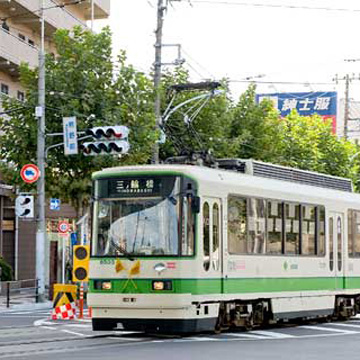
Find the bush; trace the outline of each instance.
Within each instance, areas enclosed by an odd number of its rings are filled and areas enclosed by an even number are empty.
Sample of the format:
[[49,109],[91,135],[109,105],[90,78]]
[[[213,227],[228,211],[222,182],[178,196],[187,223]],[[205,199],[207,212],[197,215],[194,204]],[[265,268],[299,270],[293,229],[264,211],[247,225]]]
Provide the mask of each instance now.
[[12,269],[10,265],[1,257],[0,258],[0,267],[2,271],[1,272],[1,281],[11,281],[12,279]]

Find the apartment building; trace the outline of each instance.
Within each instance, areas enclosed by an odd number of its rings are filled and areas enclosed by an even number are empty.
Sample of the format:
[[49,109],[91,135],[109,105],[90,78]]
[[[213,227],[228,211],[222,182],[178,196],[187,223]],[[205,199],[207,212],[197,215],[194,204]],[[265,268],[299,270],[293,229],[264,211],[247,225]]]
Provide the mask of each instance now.
[[[19,82],[19,66],[22,62],[26,62],[33,68],[38,67],[38,48],[40,44],[40,8],[43,0],[0,0],[0,113],[1,111],[1,99],[5,96],[15,97],[20,101],[24,100],[25,93]],[[21,220],[17,221],[14,208],[14,190],[10,184],[5,184],[0,175],[0,254],[12,265],[16,279],[27,279],[35,277],[36,226],[34,221]],[[54,48],[51,37],[58,28],[72,29],[76,24],[86,28],[90,20],[105,19],[110,16],[110,0],[44,0],[45,36],[45,47],[47,52],[54,52]],[[61,206],[61,211],[52,211],[47,207],[48,232],[47,255],[46,263],[48,267],[48,284],[62,279],[57,265],[63,252],[61,247],[66,243],[61,239],[57,238],[56,229],[57,219],[68,219],[73,224],[76,213],[69,205]]]

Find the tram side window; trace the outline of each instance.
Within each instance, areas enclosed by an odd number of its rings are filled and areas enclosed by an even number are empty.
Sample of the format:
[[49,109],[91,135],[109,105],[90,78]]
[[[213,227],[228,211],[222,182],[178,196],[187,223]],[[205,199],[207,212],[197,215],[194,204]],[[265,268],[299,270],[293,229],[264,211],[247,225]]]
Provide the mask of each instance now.
[[288,202],[285,206],[285,223],[286,243],[285,248],[286,254],[300,254],[300,233],[299,229],[300,213],[300,205],[296,205]]
[[247,252],[247,203],[246,199],[241,198],[232,196],[229,196],[228,201],[228,250],[230,254],[242,254]]
[[317,215],[318,221],[318,242],[317,255],[322,256],[326,255],[325,254],[325,207],[323,206],[319,206],[317,207],[318,217]]
[[278,201],[270,200],[272,201],[268,201],[267,210],[267,231],[268,235],[267,248],[267,253],[272,254],[282,254],[282,234],[283,210],[282,203]]
[[215,203],[213,206],[213,213],[212,211],[213,217],[213,240],[212,238],[213,243],[213,247],[212,249],[213,253],[213,257],[212,262],[214,271],[219,269],[219,259],[220,255],[219,253],[220,249],[219,248],[220,218],[219,206]]
[[182,222],[183,227],[182,242],[181,251],[183,256],[189,256],[193,255],[194,251],[194,245],[195,223],[195,215],[192,210],[192,205],[191,203],[192,199],[189,195],[189,197],[183,197],[183,208],[182,215],[183,213]]
[[266,208],[266,204],[265,200],[259,199],[248,199],[248,229],[249,233],[248,240],[247,253],[260,254],[265,253],[265,228]]
[[204,261],[203,266],[206,271],[208,271],[210,267],[210,212],[209,205],[206,201],[203,206],[203,243]]
[[315,255],[316,248],[315,246],[316,228],[315,223],[316,225],[316,207],[311,205],[302,205],[302,236],[301,251],[303,255]]
[[354,257],[360,257],[360,211],[353,210],[349,210],[348,213],[348,246],[349,256]]

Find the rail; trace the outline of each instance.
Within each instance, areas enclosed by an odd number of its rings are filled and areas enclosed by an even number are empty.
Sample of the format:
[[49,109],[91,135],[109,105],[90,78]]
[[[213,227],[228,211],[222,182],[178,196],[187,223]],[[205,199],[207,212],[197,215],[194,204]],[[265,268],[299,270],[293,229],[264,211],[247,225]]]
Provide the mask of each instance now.
[[25,279],[27,280],[12,281],[0,282],[0,300],[2,303],[6,302],[6,307],[9,308],[12,303],[24,302],[25,299],[33,299],[38,303],[38,287],[39,289],[38,279]]

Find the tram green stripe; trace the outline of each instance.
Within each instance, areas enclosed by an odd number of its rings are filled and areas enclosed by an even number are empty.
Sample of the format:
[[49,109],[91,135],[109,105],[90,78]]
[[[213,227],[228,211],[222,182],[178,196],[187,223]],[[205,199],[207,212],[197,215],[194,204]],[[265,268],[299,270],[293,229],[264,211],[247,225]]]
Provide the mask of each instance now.
[[[312,278],[259,278],[253,279],[247,278],[225,279],[223,285],[223,292],[227,294],[238,294],[269,292],[302,291],[333,290],[341,288],[352,289],[360,289],[360,277],[334,278],[318,277]],[[90,280],[90,292],[95,293],[155,293],[159,294],[180,293],[190,293],[195,295],[218,294],[222,292],[221,285],[221,279],[171,279],[173,284],[172,290],[162,291],[156,291],[152,290],[152,279],[112,279],[112,289],[104,291],[94,289],[94,280]]]

